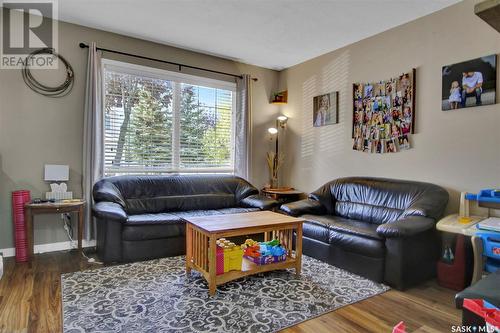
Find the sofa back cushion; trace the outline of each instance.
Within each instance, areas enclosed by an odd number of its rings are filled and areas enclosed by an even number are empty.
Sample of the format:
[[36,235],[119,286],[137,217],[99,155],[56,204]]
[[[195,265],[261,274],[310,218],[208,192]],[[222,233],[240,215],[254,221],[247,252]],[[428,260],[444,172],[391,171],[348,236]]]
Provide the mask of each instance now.
[[326,207],[329,213],[346,218],[353,219],[380,224],[395,221],[405,216],[416,215],[431,217],[437,219],[441,216],[448,201],[448,193],[442,188],[436,185],[420,182],[379,178],[357,177],[350,177],[335,180],[326,184],[321,188],[311,194],[311,197],[321,201]]
[[95,183],[93,193],[95,201],[111,201],[122,205],[128,215],[203,209],[218,209],[238,206],[240,201],[247,196],[258,193],[258,190],[242,178],[229,175],[172,175],[170,176],[118,176],[105,178]]

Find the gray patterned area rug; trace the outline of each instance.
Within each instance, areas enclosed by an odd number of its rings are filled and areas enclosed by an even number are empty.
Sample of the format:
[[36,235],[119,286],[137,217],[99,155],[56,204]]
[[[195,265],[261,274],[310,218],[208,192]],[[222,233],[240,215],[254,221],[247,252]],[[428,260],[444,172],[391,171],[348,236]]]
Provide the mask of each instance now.
[[65,332],[255,332],[275,332],[341,307],[387,291],[389,287],[371,281],[304,255],[301,278],[296,277],[293,270],[286,270],[264,273],[237,280],[218,287],[216,296],[209,297],[207,282],[194,270],[190,278],[185,276],[185,257],[166,258],[66,274],[62,276],[63,327]]

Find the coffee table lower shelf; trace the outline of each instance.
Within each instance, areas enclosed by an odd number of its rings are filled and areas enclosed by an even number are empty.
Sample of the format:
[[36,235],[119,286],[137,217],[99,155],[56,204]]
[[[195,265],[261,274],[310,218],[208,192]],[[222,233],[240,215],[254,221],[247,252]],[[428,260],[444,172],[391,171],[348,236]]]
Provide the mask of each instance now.
[[[241,271],[237,270],[230,271],[220,275],[216,275],[216,286],[251,275],[262,273],[275,270],[281,270],[291,268],[296,268],[296,260],[293,258],[289,258],[281,262],[274,263],[262,265],[258,265],[254,263],[247,259],[243,258]],[[199,270],[208,282],[209,280],[209,272],[201,270]]]

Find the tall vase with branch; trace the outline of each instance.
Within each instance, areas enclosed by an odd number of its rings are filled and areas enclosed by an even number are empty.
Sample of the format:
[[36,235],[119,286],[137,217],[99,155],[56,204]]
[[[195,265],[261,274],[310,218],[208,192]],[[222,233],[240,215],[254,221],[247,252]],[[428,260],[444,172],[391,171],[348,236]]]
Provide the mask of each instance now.
[[270,186],[273,190],[279,188],[279,172],[284,162],[285,156],[282,152],[279,151],[279,138],[280,132],[284,131],[286,127],[287,117],[283,116],[279,116],[276,121],[276,127],[272,127],[267,130],[271,136],[275,141],[275,150],[267,152],[267,164],[269,169],[270,177]]
[[270,187],[274,189],[279,187],[279,178],[278,173],[283,163],[284,159],[284,154],[280,153],[277,156],[275,152],[271,151],[267,153],[267,161],[270,174],[271,177],[270,182]]

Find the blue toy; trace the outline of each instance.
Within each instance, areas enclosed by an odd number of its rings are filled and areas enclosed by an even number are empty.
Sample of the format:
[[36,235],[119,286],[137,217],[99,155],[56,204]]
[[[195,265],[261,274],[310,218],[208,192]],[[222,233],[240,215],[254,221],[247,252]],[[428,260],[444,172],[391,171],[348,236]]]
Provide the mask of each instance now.
[[496,232],[478,232],[475,234],[477,237],[481,237],[483,245],[483,254],[486,258],[486,261],[484,270],[491,273],[497,271],[500,267],[500,233]]
[[282,246],[278,245],[273,245],[275,246],[264,244],[265,243],[260,243],[260,254],[263,256],[270,256],[268,255],[275,256],[280,256],[285,254],[287,252],[286,251]]
[[487,203],[500,204],[500,189],[482,189],[478,194],[468,193],[465,196],[466,200],[477,201],[480,203]]

